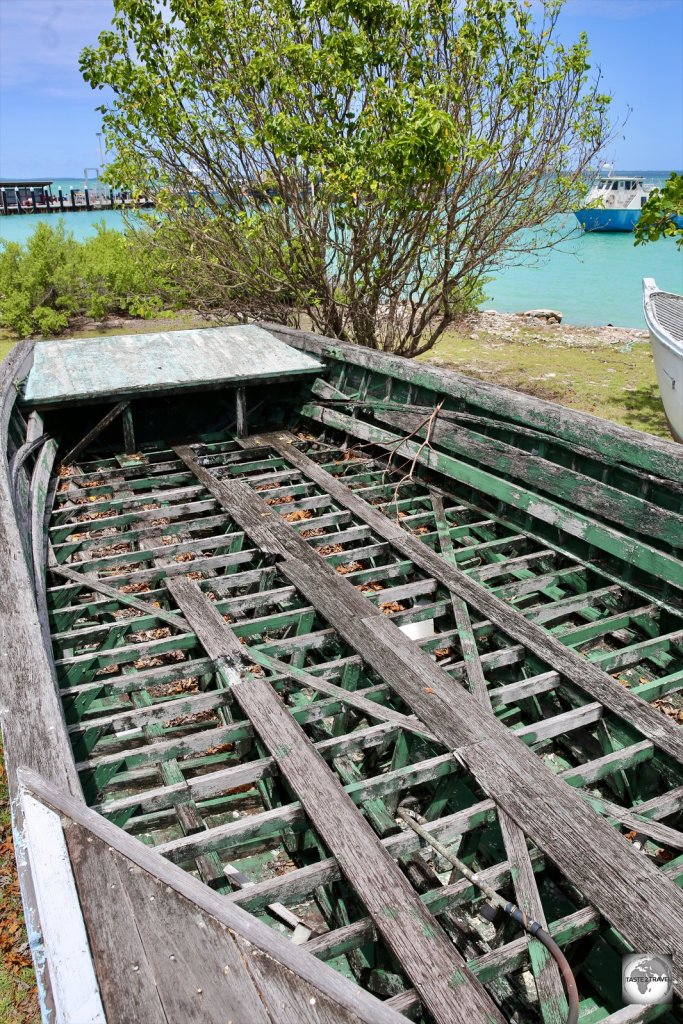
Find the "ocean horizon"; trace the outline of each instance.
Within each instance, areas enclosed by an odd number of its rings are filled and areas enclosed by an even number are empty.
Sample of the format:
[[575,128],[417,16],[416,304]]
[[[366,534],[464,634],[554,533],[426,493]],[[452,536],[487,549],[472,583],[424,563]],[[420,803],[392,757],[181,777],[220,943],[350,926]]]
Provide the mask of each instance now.
[[[493,308],[501,312],[514,313],[536,308],[553,308],[563,313],[563,322],[580,326],[611,326],[645,329],[642,308],[642,278],[653,277],[662,289],[683,294],[683,250],[676,247],[674,239],[665,239],[635,248],[631,233],[583,233],[572,213],[554,225],[564,237],[560,245],[548,252],[496,270],[486,286],[482,308]],[[102,222],[116,230],[123,230],[124,218],[120,211],[108,211],[68,213],[62,218],[76,239],[81,240],[93,232],[96,224]],[[58,215],[51,214],[0,216],[0,241],[25,243],[39,221],[55,222]],[[647,183],[660,186],[671,172],[659,170],[619,170],[612,173],[644,177]],[[53,179],[53,191],[84,188],[83,177]]]

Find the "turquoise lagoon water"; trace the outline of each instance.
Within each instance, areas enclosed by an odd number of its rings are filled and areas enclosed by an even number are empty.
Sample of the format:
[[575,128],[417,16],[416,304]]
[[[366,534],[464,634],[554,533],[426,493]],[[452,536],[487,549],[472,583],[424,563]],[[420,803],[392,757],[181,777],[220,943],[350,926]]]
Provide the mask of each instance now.
[[[644,328],[641,300],[643,277],[654,277],[661,288],[683,294],[683,250],[677,249],[672,238],[635,248],[631,233],[582,234],[572,215],[561,223],[561,227],[570,231],[570,236],[548,254],[529,260],[525,264],[506,266],[495,273],[486,287],[486,299],[482,306],[505,312],[515,312],[541,307],[557,309],[564,313],[564,322],[579,325],[607,325]],[[92,232],[96,223],[103,220],[111,228],[123,229],[123,215],[117,211],[69,213],[63,218],[68,228],[78,240],[84,238]],[[55,222],[55,214],[0,217],[0,240],[25,242],[39,220]],[[82,179],[54,182],[53,189],[83,188]],[[645,172],[646,179],[659,184],[667,175],[662,172]]]

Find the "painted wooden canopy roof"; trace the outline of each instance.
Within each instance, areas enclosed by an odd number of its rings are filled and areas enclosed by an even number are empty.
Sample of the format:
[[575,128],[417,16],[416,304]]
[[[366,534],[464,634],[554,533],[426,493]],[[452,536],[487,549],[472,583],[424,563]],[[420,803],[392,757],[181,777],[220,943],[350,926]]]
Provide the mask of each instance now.
[[81,339],[52,340],[36,345],[34,363],[26,381],[24,397],[26,402],[39,407],[77,401],[97,401],[104,396],[131,397],[147,392],[161,393],[221,386],[234,382],[241,385],[318,374],[323,366],[317,359],[284,343],[255,324],[137,335],[120,335],[87,339],[87,356]]

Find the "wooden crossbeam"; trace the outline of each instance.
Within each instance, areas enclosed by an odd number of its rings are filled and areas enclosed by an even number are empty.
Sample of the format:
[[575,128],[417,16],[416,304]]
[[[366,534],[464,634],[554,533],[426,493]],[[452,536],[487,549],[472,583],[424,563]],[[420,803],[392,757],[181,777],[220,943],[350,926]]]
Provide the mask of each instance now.
[[[115,567],[153,561],[159,556],[168,557],[179,554],[210,551],[223,548],[239,551],[244,535],[239,532],[227,532],[209,537],[175,541],[169,544],[129,551],[120,552],[116,554],[94,558],[85,558],[77,563],[82,571],[89,573]],[[118,537],[104,539],[104,543],[111,541],[118,543]],[[162,531],[164,527],[159,527],[157,531]]]
[[[176,448],[176,452],[262,550],[281,556],[280,570],[391,687],[435,733],[448,749],[454,750],[483,787],[537,845],[553,859],[593,905],[638,949],[659,943],[666,934],[677,962],[683,964],[683,895],[665,876],[661,875],[586,805],[581,797],[557,778],[492,715],[487,715],[468,691],[453,687],[452,680],[348,582],[324,564],[288,524],[274,515],[247,484],[235,479],[228,488],[203,468],[189,448]],[[622,708],[637,730],[680,755],[681,738],[660,714],[629,694],[576,655],[453,568],[440,557],[363,502],[286,441],[279,441],[281,454],[377,531],[416,562],[496,623],[583,688],[593,687],[597,698]],[[571,835],[567,832],[566,821],[572,821]]]
[[[499,821],[504,844],[512,870],[516,899],[520,908],[548,930],[547,923],[524,833],[513,819],[502,808],[499,812]],[[541,1011],[545,1024],[559,1024],[566,1019],[567,1002],[558,966],[541,943],[533,937],[529,943],[530,962],[536,983]],[[470,690],[482,707],[490,711],[492,705],[467,606],[463,599],[452,594],[453,610]],[[452,540],[449,532],[442,497],[432,490],[431,499],[443,557],[451,564],[455,564]]]
[[[434,423],[431,432],[432,440],[450,452],[473,459],[483,465],[510,476],[563,500],[575,501],[579,494],[581,508],[649,537],[654,537],[678,547],[683,543],[683,517],[645,500],[634,494],[630,494],[564,466],[558,466],[547,459],[524,451],[490,437],[483,437],[464,427],[456,430],[439,414]],[[368,406],[380,422],[409,431],[417,430],[419,436],[424,436],[422,425],[433,409],[419,413],[409,410],[385,411],[371,402]]]
[[65,564],[69,556],[77,552],[81,555],[91,550],[106,547],[108,543],[133,546],[158,536],[163,529],[163,536],[186,536],[190,539],[197,530],[207,531],[230,526],[225,516],[207,516],[204,524],[204,520],[187,521],[182,519],[165,524],[161,527],[157,525],[149,525],[133,530],[126,530],[105,536],[99,535],[91,536],[87,533],[78,531],[76,539],[53,545],[56,559],[59,564]]
[[[133,510],[142,512],[148,510],[151,514],[156,510],[156,515],[150,514],[149,518],[158,518],[164,513],[157,510],[143,509],[138,507],[158,503],[160,508],[170,502],[178,502],[191,499],[195,500],[204,495],[202,487],[189,485],[181,487],[106,500],[98,500],[84,507],[79,504],[67,505],[54,510],[54,526],[60,526],[68,522],[73,522],[80,515],[105,512],[112,512],[112,519],[115,514]],[[104,529],[112,524],[109,518],[103,518],[98,521],[97,529]]]
[[78,572],[65,565],[60,565],[50,562],[50,572],[82,587],[95,591],[111,598],[123,605],[131,607],[157,619],[163,621],[184,633],[192,632],[183,617],[143,600],[133,594],[128,594],[106,583],[95,575]]
[[134,494],[138,492],[148,492],[155,489],[159,493],[172,488],[176,488],[188,482],[191,476],[185,471],[179,471],[174,473],[154,475],[150,477],[135,477],[109,481],[103,476],[100,480],[96,480],[84,486],[79,486],[74,482],[77,478],[70,476],[66,479],[67,489],[58,493],[57,507],[72,503],[78,498],[92,498],[105,502],[113,499],[117,496]]
[[540,496],[529,488],[509,483],[504,479],[452,456],[423,447],[421,443],[408,440],[403,436],[316,404],[308,404],[302,410],[303,414],[318,422],[342,430],[395,454],[412,459],[433,470],[441,471],[491,497],[502,500],[519,510],[605,551],[626,563],[631,563],[678,588],[683,589],[683,571],[677,558],[636,538],[625,536],[617,530],[572,508]]
[[269,682],[244,669],[242,649],[227,625],[197,587],[184,579],[170,582],[172,594],[199,635],[208,654],[219,661],[231,682],[232,692],[275,759],[281,772],[296,792],[306,812],[368,910],[382,936],[396,956],[434,1019],[440,1024],[503,1021],[502,1015],[481,985],[475,981],[464,960],[431,915],[344,790],[339,781],[277,697]]
[[303,686],[339,699],[341,703],[357,709],[375,720],[389,722],[404,730],[434,741],[436,737],[424,724],[414,717],[404,715],[390,708],[377,704],[363,696],[363,691],[357,692],[347,690],[328,681],[255,649],[250,649],[247,654],[255,663],[287,676]]
[[540,627],[530,622],[519,612],[453,566],[381,513],[367,504],[293,445],[288,435],[264,435],[261,440],[281,453],[382,537],[420,568],[432,576],[503,630],[505,634],[520,643],[554,669],[624,720],[683,765],[683,736],[675,724],[612,679],[607,673],[572,651]]
[[185,516],[199,516],[208,510],[214,510],[218,506],[214,498],[210,497],[208,499],[176,504],[164,504],[163,512],[155,508],[140,508],[135,511],[111,516],[105,520],[96,518],[91,520],[84,519],[80,522],[51,526],[49,532],[52,542],[56,545],[65,542],[68,537],[75,533],[79,534],[98,533],[106,529],[118,529],[132,522],[143,523],[149,520],[154,521],[162,517],[170,520],[181,519]]
[[[275,773],[276,767],[274,760],[268,755],[252,761],[242,762],[227,768],[218,768],[211,772],[189,777],[181,784],[157,786],[152,789],[115,797],[109,796],[95,807],[102,813],[113,814],[126,809],[136,809],[141,813],[160,811],[171,807],[180,796],[190,793],[195,801],[215,798],[241,786],[254,783]],[[384,724],[356,730],[352,733],[316,741],[315,746],[325,758],[348,755],[380,745],[398,731]],[[384,776],[379,776],[376,781],[366,780],[363,786],[382,788]],[[279,682],[279,677],[271,677],[271,683]],[[353,787],[349,787],[349,792],[353,793]],[[156,771],[153,776],[156,782]]]

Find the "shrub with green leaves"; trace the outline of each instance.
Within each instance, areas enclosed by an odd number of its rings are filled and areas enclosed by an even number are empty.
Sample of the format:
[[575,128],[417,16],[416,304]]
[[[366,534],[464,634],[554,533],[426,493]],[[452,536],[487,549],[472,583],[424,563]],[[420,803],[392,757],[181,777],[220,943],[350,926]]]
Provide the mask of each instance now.
[[683,248],[683,174],[672,173],[661,189],[653,189],[647,200],[635,227],[635,246],[664,237],[674,237],[678,248]]
[[126,234],[110,229],[100,222],[92,236],[78,243],[66,228],[62,218],[52,224],[39,222],[26,243],[5,242],[0,245],[0,325],[20,336],[59,334],[66,328],[73,317],[83,315],[99,319],[109,314],[124,314],[141,317],[152,316],[168,306],[178,306],[186,296],[173,283],[161,249],[156,246],[152,229]]
[[109,182],[151,195],[175,226],[175,259],[202,293],[223,295],[223,305],[237,314],[295,320],[301,311],[321,333],[410,356],[428,350],[457,315],[472,305],[486,276],[519,245],[525,257],[542,233],[520,232],[579,205],[585,193],[584,174],[609,136],[606,97],[589,65],[586,35],[567,45],[556,28],[562,0],[252,0],[115,0],[112,24],[81,57],[82,74],[93,87],[108,90],[101,110],[108,147],[114,155],[108,167]]

